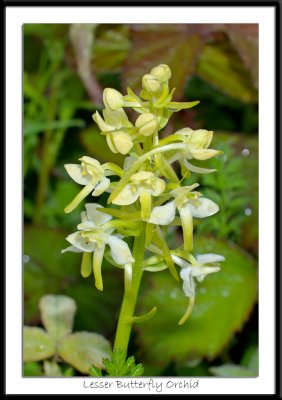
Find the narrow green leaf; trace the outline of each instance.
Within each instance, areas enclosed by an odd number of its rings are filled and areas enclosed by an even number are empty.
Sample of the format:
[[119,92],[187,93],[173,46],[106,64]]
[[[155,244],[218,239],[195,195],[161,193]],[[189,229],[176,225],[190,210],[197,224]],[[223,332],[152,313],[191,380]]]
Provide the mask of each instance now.
[[77,127],[82,128],[85,126],[85,122],[83,120],[77,119],[70,119],[72,120],[62,121],[42,122],[25,124],[24,129],[24,135],[31,135],[38,134],[47,130],[67,129],[73,127]]

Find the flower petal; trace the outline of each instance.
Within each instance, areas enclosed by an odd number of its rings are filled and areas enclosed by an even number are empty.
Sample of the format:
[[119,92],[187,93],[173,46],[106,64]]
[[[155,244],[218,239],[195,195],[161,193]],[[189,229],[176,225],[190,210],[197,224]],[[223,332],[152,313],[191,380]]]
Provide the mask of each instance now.
[[155,181],[155,187],[152,191],[152,195],[155,196],[159,196],[165,189],[165,183],[162,179],[158,178],[156,178]]
[[71,244],[78,249],[85,252],[91,252],[93,251],[95,247],[94,243],[90,242],[87,243],[87,240],[86,240],[82,237],[81,232],[76,232],[74,233],[69,235],[66,239]]
[[199,129],[192,132],[190,137],[189,144],[189,148],[193,149],[196,148],[200,149],[207,148],[211,142],[212,140],[213,135],[213,131],[208,131],[203,129]]
[[130,179],[132,181],[138,183],[142,181],[145,181],[154,178],[154,174],[150,171],[139,171],[131,176]]
[[91,221],[85,221],[77,225],[77,229],[81,231],[85,231],[94,229],[97,226]]
[[191,272],[192,268],[190,267],[185,267],[187,268],[182,268],[180,272],[180,276],[183,280],[183,290],[186,296],[189,297],[194,297],[195,295],[195,283]]
[[95,188],[95,189],[92,194],[92,196],[99,196],[103,193],[109,188],[110,184],[110,179],[109,179],[105,177],[105,178],[100,181],[102,182],[99,182]]
[[217,204],[210,200],[202,197],[203,198],[199,198],[199,205],[197,206],[192,205],[194,204],[189,204],[192,215],[197,218],[202,218],[210,216],[218,212],[219,208]]
[[102,132],[106,132],[114,130],[115,128],[109,124],[106,123],[100,115],[98,111],[96,111],[96,113],[92,116],[94,120],[97,124]]
[[114,111],[110,111],[112,110],[106,108],[106,109],[103,110],[103,115],[106,122],[108,124],[117,129],[119,129],[122,127],[131,127],[132,125],[128,120],[128,118],[125,112],[122,108]]
[[112,217],[112,216],[97,210],[97,208],[101,207],[101,205],[96,203],[89,203],[84,205],[87,211],[87,214],[88,220],[94,223],[96,227],[98,227],[104,224],[113,218]]
[[112,203],[118,205],[128,205],[133,203],[138,199],[139,195],[139,194],[137,191],[133,192],[130,184],[127,184],[119,194],[113,199]]
[[82,169],[81,165],[75,164],[65,164],[64,166],[67,172],[72,179],[77,183],[81,185],[87,185],[91,180],[91,176],[88,174],[83,176],[82,173]]
[[112,138],[112,141],[115,148],[118,152],[124,155],[128,153],[132,148],[133,146],[133,142],[129,134],[125,132],[121,131],[116,131],[111,134]]
[[209,253],[207,254],[197,255],[196,257],[197,261],[201,264],[206,264],[211,263],[220,262],[225,260],[225,257],[221,255],[213,254]]
[[217,272],[220,270],[220,267],[207,267],[195,266],[191,268],[191,274],[194,278],[195,276],[199,282],[202,282],[206,275]]
[[113,141],[113,137],[110,133],[106,135],[106,140],[109,148],[111,152],[112,152],[116,154],[118,153],[118,152],[114,146]]
[[131,253],[129,247],[126,242],[116,236],[112,235],[108,237],[108,244],[110,247],[111,254],[113,258],[114,262],[115,262],[120,265],[124,265],[125,264],[134,262],[134,258],[133,258]]
[[194,158],[200,160],[206,160],[211,158],[222,153],[221,151],[212,149],[190,149],[190,151]]
[[174,201],[172,201],[162,206],[154,207],[151,214],[149,221],[151,223],[158,225],[167,225],[171,223],[175,217],[175,215],[176,207]]
[[62,250],[61,249],[61,253],[64,253],[69,251],[70,252],[79,253],[82,251],[74,246],[71,246],[66,248]]

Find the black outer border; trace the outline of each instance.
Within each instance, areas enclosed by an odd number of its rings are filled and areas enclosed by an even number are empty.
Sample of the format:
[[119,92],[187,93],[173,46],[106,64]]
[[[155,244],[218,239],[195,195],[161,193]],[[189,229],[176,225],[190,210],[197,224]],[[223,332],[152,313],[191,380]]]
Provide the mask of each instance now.
[[[93,7],[102,6],[144,6],[175,7],[179,6],[194,7],[198,6],[228,7],[232,6],[249,7],[273,7],[275,10],[275,52],[276,55],[274,76],[275,80],[275,108],[274,112],[275,116],[275,174],[274,178],[275,192],[275,202],[274,206],[275,212],[275,241],[274,245],[275,255],[275,332],[275,393],[268,395],[246,395],[246,397],[267,397],[282,399],[282,389],[281,360],[282,356],[281,339],[282,328],[281,315],[281,303],[282,297],[280,288],[282,288],[280,267],[281,263],[281,256],[280,251],[282,244],[280,236],[281,218],[280,206],[281,204],[281,155],[282,151],[280,134],[282,134],[281,129],[281,74],[281,31],[280,24],[282,23],[281,12],[281,0],[250,0],[246,1],[242,0],[232,1],[225,0],[209,1],[200,0],[196,1],[182,0],[178,0],[175,2],[170,2],[166,0],[153,1],[147,0],[139,1],[125,0],[121,1],[115,0],[111,1],[105,0],[104,1],[86,0],[79,2],[72,0],[59,0],[39,1],[34,0],[24,1],[4,0],[2,17],[3,37],[3,59],[5,60],[6,51],[5,46],[6,21],[5,14],[6,7],[21,6],[45,6],[78,7],[89,6]],[[5,106],[5,95],[6,91],[5,80],[6,75],[4,62],[3,87],[3,103]],[[3,176],[4,186],[6,189],[5,172],[6,160],[5,158],[6,154],[4,150],[3,159],[4,163],[3,168],[4,173]],[[6,209],[4,200],[4,227],[3,236],[5,239],[6,229]],[[205,395],[189,395],[193,398],[211,396],[226,396],[217,394]],[[6,361],[6,354],[4,350],[3,365],[3,371],[5,371]],[[5,298],[5,285],[3,292],[4,296],[4,314],[6,317]],[[6,132],[5,113],[4,111],[4,132]],[[229,394],[229,396],[236,397],[241,397],[241,395],[235,394]],[[7,149],[4,135],[3,149]],[[4,395],[6,395],[6,378],[4,385]],[[6,267],[6,255],[4,252],[4,264]],[[5,333],[4,335],[4,348],[5,346]],[[5,282],[5,271],[4,276],[3,282]]]

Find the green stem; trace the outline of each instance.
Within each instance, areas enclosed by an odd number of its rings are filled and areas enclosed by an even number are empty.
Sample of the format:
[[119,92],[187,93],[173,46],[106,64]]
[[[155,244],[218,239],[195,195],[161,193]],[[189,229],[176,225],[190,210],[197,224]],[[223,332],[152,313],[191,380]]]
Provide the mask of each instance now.
[[137,237],[135,237],[133,249],[133,256],[135,261],[132,267],[132,291],[130,292],[125,291],[121,308],[116,334],[114,346],[114,350],[123,350],[127,353],[128,345],[132,328],[135,307],[137,299],[141,281],[143,271],[140,267],[143,261],[144,256],[145,242],[145,224],[143,224],[141,235]]

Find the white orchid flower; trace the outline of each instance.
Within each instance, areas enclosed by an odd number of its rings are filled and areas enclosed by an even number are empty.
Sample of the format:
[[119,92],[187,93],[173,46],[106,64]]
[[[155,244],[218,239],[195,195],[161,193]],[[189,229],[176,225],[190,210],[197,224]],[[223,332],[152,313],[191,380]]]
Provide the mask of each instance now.
[[104,120],[100,115],[98,111],[93,115],[93,119],[97,124],[102,132],[106,134],[107,143],[110,149],[114,153],[120,153],[124,155],[128,153],[132,148],[134,144],[131,136],[128,132],[128,129],[133,127],[133,124],[129,121],[125,112],[122,108],[114,110],[107,108],[103,110],[103,114]]
[[180,276],[183,281],[183,289],[185,296],[190,298],[188,306],[186,311],[184,315],[179,322],[181,326],[188,318],[192,311],[194,305],[195,299],[195,293],[196,285],[195,278],[198,282],[202,282],[207,275],[213,273],[218,272],[220,268],[219,262],[226,260],[223,256],[215,254],[205,254],[199,255],[194,258],[191,254],[189,256],[191,263],[173,254],[172,258],[175,263],[181,267]]
[[171,223],[175,217],[176,209],[178,210],[180,216],[183,232],[184,246],[184,250],[190,252],[193,247],[193,217],[198,218],[204,218],[212,215],[219,211],[218,205],[211,200],[201,197],[201,193],[192,191],[198,184],[191,185],[193,186],[180,187],[171,191],[171,195],[176,198],[163,206],[154,207],[148,221],[157,225],[167,225]]
[[[213,131],[208,131],[203,129],[195,130],[195,131],[190,128],[186,127],[176,132],[168,138],[171,142],[175,136],[175,140],[180,140],[187,144],[186,148],[181,150],[177,152],[169,158],[168,162],[171,164],[175,161],[179,161],[182,166],[188,170],[192,172],[199,173],[210,173],[215,171],[215,169],[211,169],[203,168],[196,166],[192,165],[188,160],[194,159],[201,160],[206,160],[223,153],[220,150],[208,149],[213,137]],[[166,142],[166,139],[162,140]]]
[[187,127],[175,132],[176,135],[184,135],[187,137],[188,151],[186,154],[186,158],[190,159],[194,158],[200,160],[206,160],[215,156],[222,153],[221,151],[212,149],[208,149],[213,137],[213,131],[208,131],[203,129],[193,130]]
[[86,213],[85,211],[81,213],[81,218],[82,222],[77,226],[78,231],[70,235],[65,239],[72,245],[61,252],[69,251],[74,252],[83,252],[86,259],[83,260],[81,273],[85,277],[89,276],[91,272],[91,268],[89,266],[89,253],[93,253],[93,268],[95,280],[95,285],[99,290],[103,290],[103,284],[101,270],[102,261],[106,245],[110,246],[110,252],[113,259],[116,264],[124,266],[126,269],[131,268],[131,263],[135,261],[126,242],[122,240],[119,236],[112,234],[114,229],[109,222],[113,217],[97,210],[97,207],[102,207],[98,204],[94,203],[91,204],[86,204]]
[[65,208],[64,212],[68,213],[75,209],[82,200],[92,191],[92,196],[99,196],[109,188],[110,184],[110,180],[106,176],[112,175],[113,171],[108,168],[109,164],[102,165],[96,160],[88,156],[84,156],[78,160],[80,160],[82,165],[76,164],[66,164],[65,167],[66,170],[72,179],[77,183],[84,186],[84,187],[69,205]]
[[129,182],[121,191],[112,201],[113,204],[120,205],[126,205],[133,204],[139,197],[141,206],[141,216],[142,220],[149,220],[151,213],[151,205],[152,201],[151,196],[159,196],[165,189],[165,182],[161,179],[155,176],[153,172],[147,171],[139,171],[131,176]]
[[196,284],[194,278],[196,278],[198,282],[202,282],[207,275],[213,273],[220,271],[220,267],[218,263],[225,260],[223,256],[215,254],[203,254],[196,256],[196,259],[190,255],[191,263],[190,263],[179,257],[175,255],[172,255],[172,258],[175,263],[181,267],[180,276],[183,281],[183,289],[185,296],[190,297],[195,297],[195,292]]

